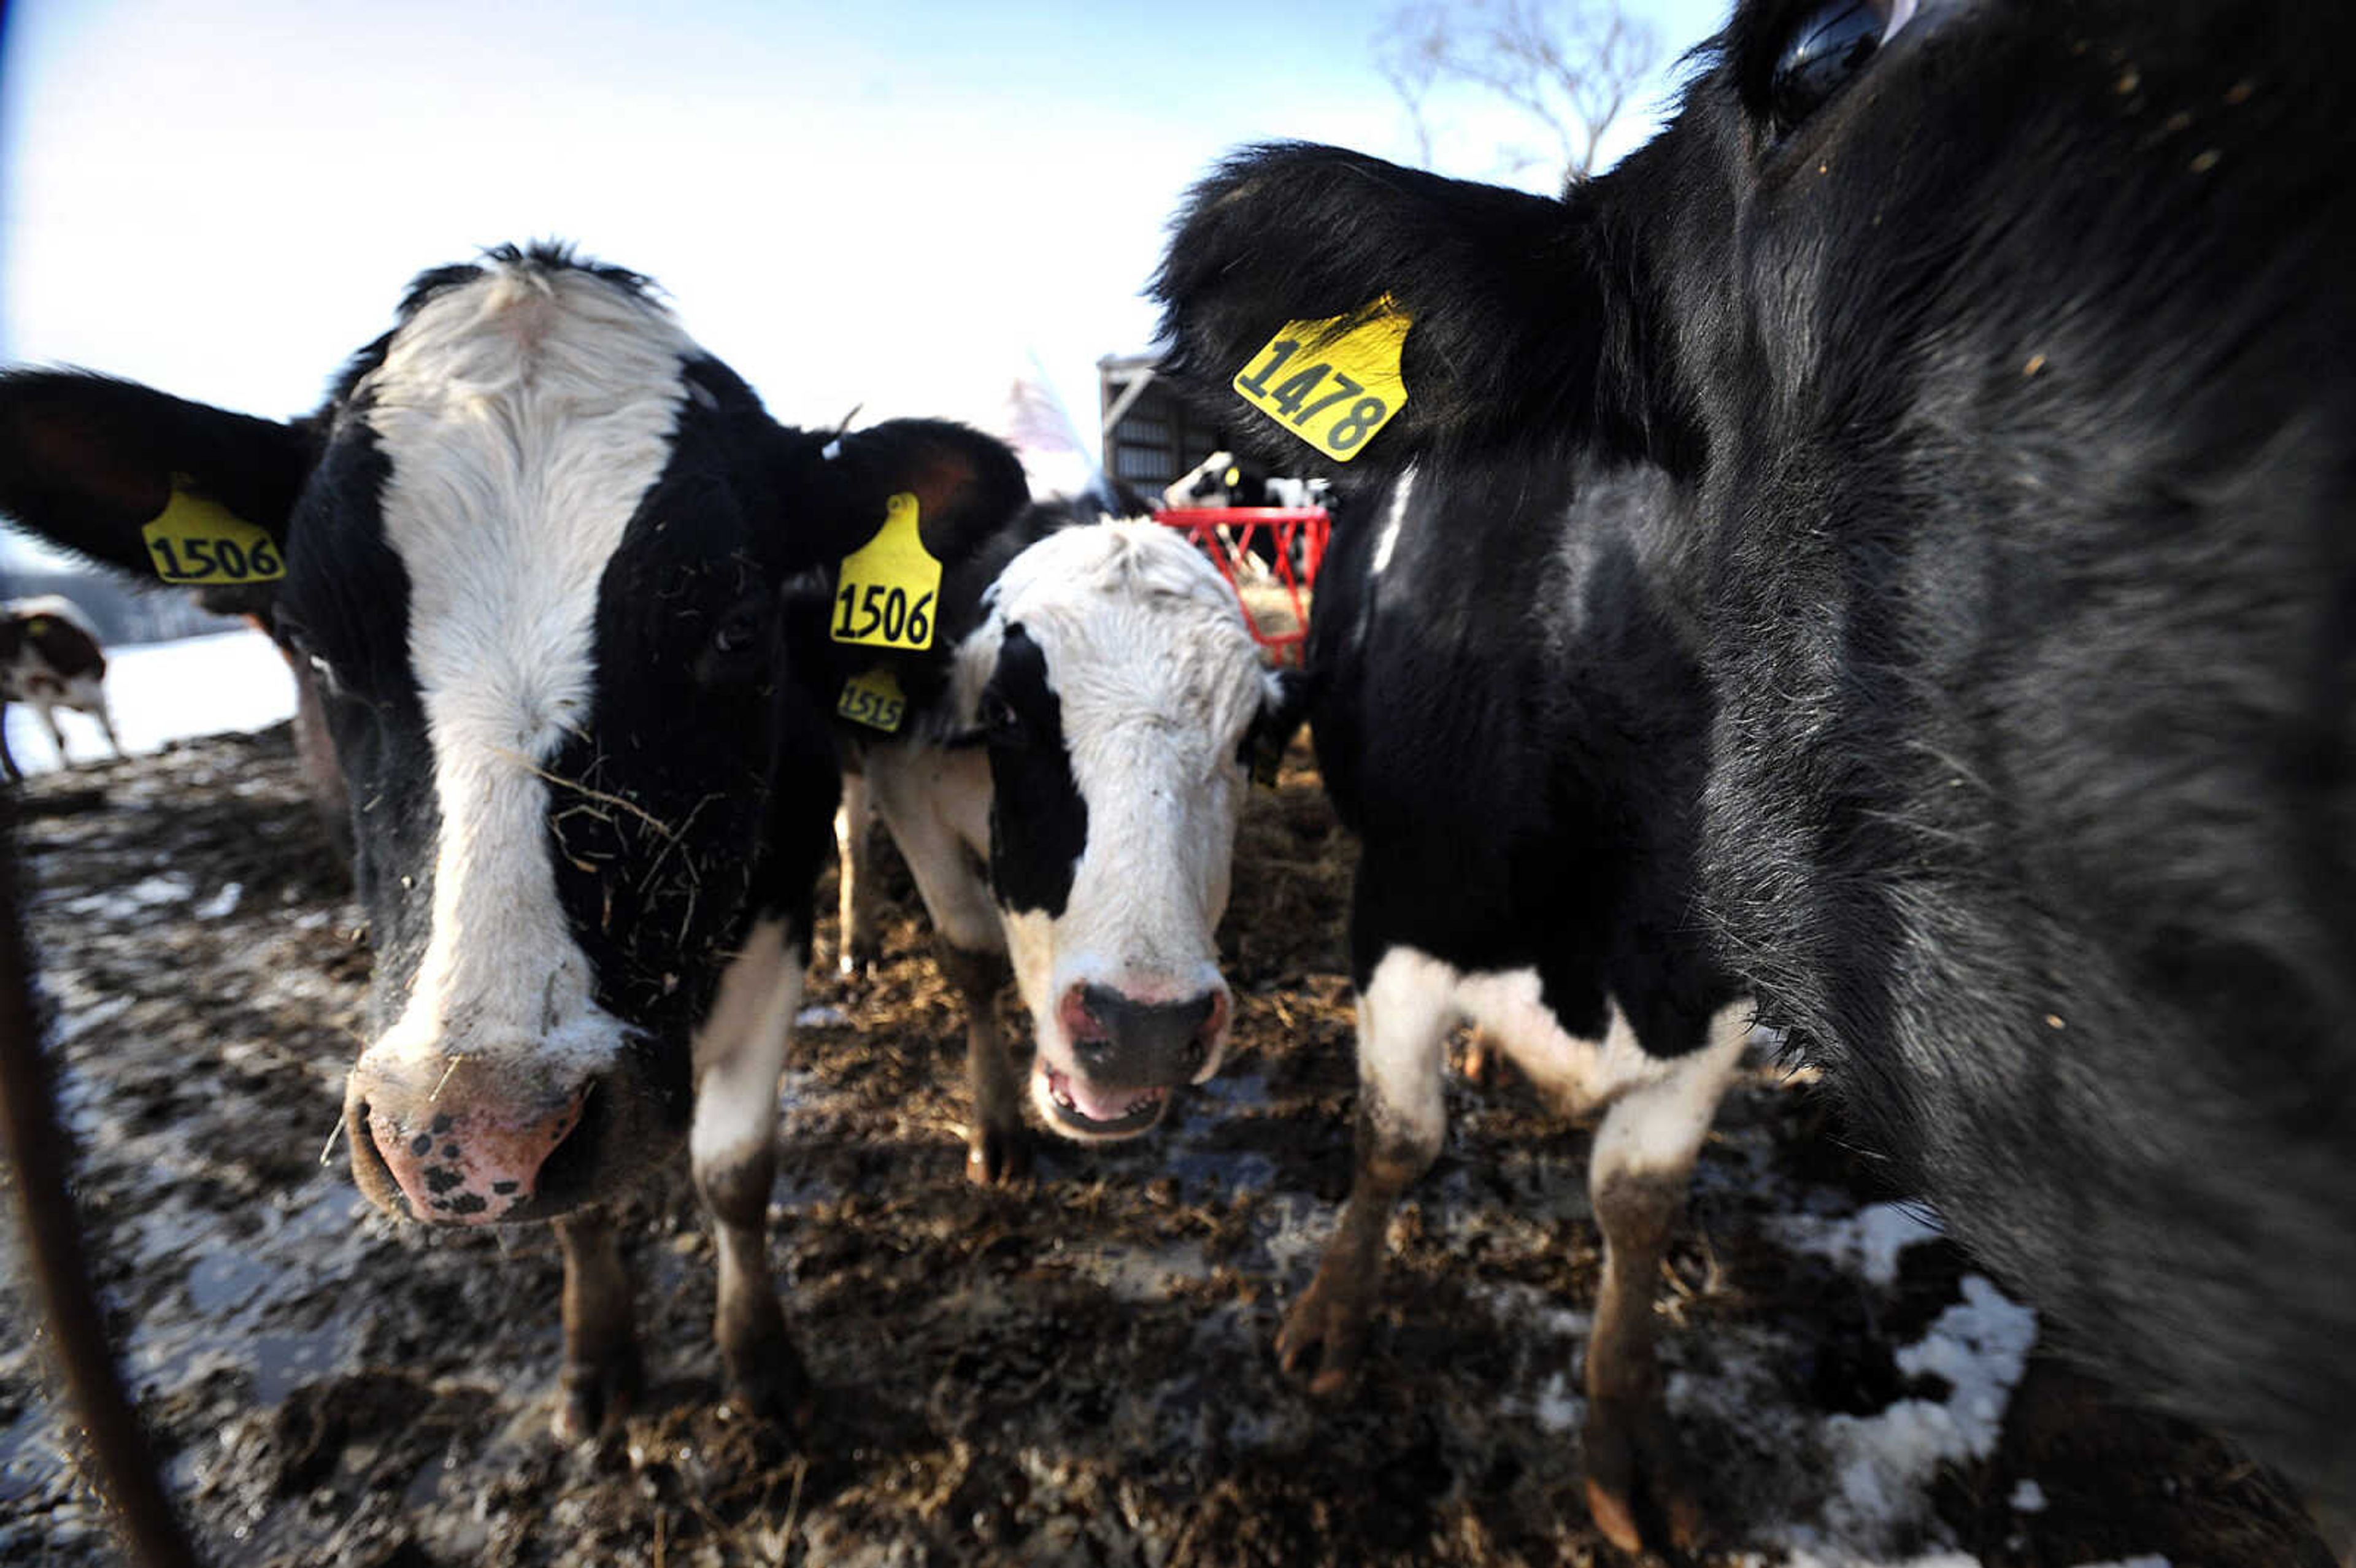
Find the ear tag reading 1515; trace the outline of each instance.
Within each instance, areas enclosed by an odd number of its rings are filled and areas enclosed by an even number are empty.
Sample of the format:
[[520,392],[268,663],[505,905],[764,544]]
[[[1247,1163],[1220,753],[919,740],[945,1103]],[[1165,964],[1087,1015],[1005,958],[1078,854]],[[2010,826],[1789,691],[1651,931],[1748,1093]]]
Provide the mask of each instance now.
[[881,665],[846,681],[837,703],[837,713],[846,720],[889,733],[897,732],[903,722],[906,700],[892,669]]
[[176,485],[166,509],[142,528],[144,539],[159,578],[167,583],[186,585],[244,584],[281,580],[286,572],[279,547],[264,528],[238,517],[218,503],[197,496]]
[[932,643],[935,603],[942,571],[941,562],[927,550],[920,536],[918,501],[914,494],[898,494],[888,497],[886,519],[873,538],[841,561],[830,634],[835,642],[913,650],[927,649]]
[[1289,321],[1230,383],[1245,400],[1335,461],[1349,462],[1408,400],[1399,363],[1411,320],[1387,296],[1365,312],[1311,321]]

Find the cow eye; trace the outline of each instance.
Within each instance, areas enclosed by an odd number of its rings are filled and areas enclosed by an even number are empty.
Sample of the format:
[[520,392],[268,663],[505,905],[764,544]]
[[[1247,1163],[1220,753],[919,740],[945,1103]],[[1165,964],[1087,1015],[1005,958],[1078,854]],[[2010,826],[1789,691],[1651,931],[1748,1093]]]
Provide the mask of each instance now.
[[721,655],[738,655],[751,650],[759,639],[765,623],[765,604],[757,602],[746,602],[734,606],[722,617],[712,635],[712,648]]
[[980,699],[978,716],[984,742],[992,745],[1018,745],[1023,741],[1024,732],[1021,716],[1004,696],[993,689],[986,689]]
[[1768,107],[1777,134],[1788,133],[1824,106],[1861,69],[1880,46],[1902,26],[1913,9],[1912,0],[1837,0],[1807,11],[1784,45],[1770,78]]

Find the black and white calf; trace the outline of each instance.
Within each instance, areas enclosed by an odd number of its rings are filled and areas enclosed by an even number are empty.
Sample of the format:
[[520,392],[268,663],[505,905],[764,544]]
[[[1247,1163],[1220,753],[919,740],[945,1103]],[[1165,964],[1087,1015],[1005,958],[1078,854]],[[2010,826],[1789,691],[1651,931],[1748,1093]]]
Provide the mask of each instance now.
[[[1180,374],[1212,400],[1290,324],[1405,316],[1404,405],[1341,466],[1257,419],[1258,440],[1290,461],[1475,502],[1521,485],[1549,503],[1606,474],[1658,474],[1679,523],[1644,568],[1648,595],[1684,617],[1713,709],[1701,813],[1703,900],[1722,960],[1845,1092],[1861,1125],[1971,1247],[2041,1306],[2064,1340],[2128,1387],[2222,1426],[2325,1498],[2356,1504],[2356,146],[2341,66],[2356,50],[2356,12],[2271,0],[2227,8],[2175,0],[1740,1],[1658,139],[1558,201],[1442,179],[1329,148],[1267,147],[1238,155],[1194,195],[1159,280]],[[1582,635],[1600,602],[1550,596],[1520,630],[1532,644]],[[1441,620],[1425,633],[1434,659],[1471,628]],[[1464,536],[1470,571],[1501,546],[1477,529]],[[1537,711],[1558,699],[1550,677],[1518,694]]]
[[1700,814],[1711,708],[1684,606],[1662,567],[1681,519],[1667,485],[1649,470],[1566,475],[1543,488],[1511,472],[1462,469],[1436,485],[1414,469],[1346,507],[1321,579],[1306,653],[1314,695],[1309,712],[1323,776],[1343,822],[1362,840],[1350,926],[1361,1082],[1355,1181],[1334,1240],[1280,1336],[1280,1357],[1319,1392],[1339,1392],[1359,1370],[1394,1207],[1441,1150],[1446,1037],[1457,1022],[1472,1022],[1569,1115],[1603,1112],[1590,1158],[1589,1185],[1605,1243],[1603,1275],[1586,1363],[1588,1496],[1598,1524],[1626,1551],[1639,1548],[1640,1477],[1683,1540],[1697,1534],[1697,1511],[1677,1482],[1653,1344],[1654,1287],[1698,1150],[1751,1030],[1751,1002],[1709,950],[1697,917]]
[[805,1386],[765,1254],[778,1079],[798,1001],[837,783],[826,691],[789,657],[784,588],[876,533],[894,496],[916,496],[926,542],[945,560],[1023,504],[1021,471],[1001,445],[956,426],[902,421],[840,439],[778,426],[729,368],[693,344],[636,275],[537,247],[421,276],[388,333],[352,359],[322,411],[289,424],[237,415],[91,375],[19,372],[0,379],[0,507],[48,538],[126,569],[203,567],[274,591],[272,625],[317,672],[353,809],[357,879],[377,950],[368,1042],[349,1075],[345,1122],[356,1180],[378,1206],[436,1224],[556,1220],[566,1263],[563,1433],[591,1431],[632,1394],[638,1365],[619,1246],[597,1208],[688,1135],[696,1182],[719,1232],[718,1335],[732,1393],[759,1409],[791,1410]]
[[1028,1169],[1019,1080],[995,1019],[994,999],[1010,968],[1034,1026],[1030,1095],[1044,1125],[1067,1138],[1098,1142],[1141,1135],[1162,1120],[1174,1090],[1216,1072],[1233,1007],[1215,947],[1254,744],[1288,731],[1290,682],[1264,666],[1228,585],[1178,533],[1148,521],[1066,525],[1068,511],[1042,505],[1021,517],[944,583],[942,622],[948,665],[932,699],[914,702],[903,731],[861,742],[849,795],[873,802],[909,865],[935,928],[942,966],[966,1003],[973,1113],[967,1171],[978,1182],[1006,1180]]
[[[48,735],[60,767],[71,766],[55,713],[60,708],[95,719],[112,752],[122,753],[112,724],[103,687],[106,662],[97,636],[70,601],[59,595],[45,595],[0,603],[0,720],[11,702],[32,708]],[[13,781],[23,776],[5,742],[5,724],[0,724],[0,775]]]

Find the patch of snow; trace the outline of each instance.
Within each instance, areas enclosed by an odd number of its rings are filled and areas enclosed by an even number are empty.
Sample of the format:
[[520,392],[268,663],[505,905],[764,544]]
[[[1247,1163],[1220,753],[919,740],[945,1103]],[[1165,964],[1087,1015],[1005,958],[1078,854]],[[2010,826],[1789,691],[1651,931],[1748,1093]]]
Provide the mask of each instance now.
[[127,887],[88,894],[64,904],[65,912],[119,921],[135,918],[144,911],[167,904],[185,902],[195,897],[195,884],[186,877],[177,874],[153,875]]
[[797,1029],[840,1027],[847,1025],[851,1021],[848,1014],[839,1008],[831,1005],[820,1004],[803,1008],[797,1013],[794,1022]]
[[2014,1488],[2008,1499],[2009,1507],[2017,1512],[2032,1513],[2042,1511],[2048,1505],[2048,1501],[2037,1482],[2032,1479],[2023,1479]]
[[191,912],[195,918],[201,920],[215,920],[226,917],[237,909],[242,895],[242,883],[231,881],[225,884],[216,895],[196,905]]
[[133,1006],[134,997],[119,993],[102,998],[87,1007],[68,1010],[61,1009],[50,1035],[51,1047],[61,1047],[90,1029],[105,1024],[119,1017]]
[[1869,1541],[1909,1521],[1920,1508],[1931,1477],[1941,1464],[1984,1458],[1994,1450],[2011,1391],[2019,1379],[2038,1329],[2034,1311],[2008,1301],[1987,1279],[1973,1274],[1962,1281],[1964,1300],[1944,1311],[1921,1341],[1896,1352],[1896,1364],[1908,1377],[1933,1374],[1946,1381],[1953,1390],[1946,1400],[1903,1399],[1872,1417],[1833,1415],[1824,1423],[1826,1445],[1838,1488],[1826,1501],[1826,1520],[1840,1538]]
[[1572,1388],[1568,1373],[1558,1371],[1551,1375],[1533,1398],[1530,1404],[1531,1414],[1545,1430],[1558,1433],[1576,1431],[1583,1425],[1587,1408],[1585,1399]]
[[1795,1252],[1826,1257],[1838,1267],[1855,1271],[1871,1284],[1885,1288],[1896,1283],[1898,1256],[1912,1245],[1940,1239],[1945,1232],[1915,1204],[1875,1203],[1845,1219],[1800,1214],[1776,1218],[1772,1227],[1780,1241]]

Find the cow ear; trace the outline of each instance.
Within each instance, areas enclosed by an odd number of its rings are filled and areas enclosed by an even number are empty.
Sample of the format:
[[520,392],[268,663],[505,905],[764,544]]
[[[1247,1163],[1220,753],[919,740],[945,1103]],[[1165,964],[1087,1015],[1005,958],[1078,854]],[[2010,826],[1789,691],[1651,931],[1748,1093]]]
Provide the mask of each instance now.
[[52,544],[140,577],[203,589],[209,599],[259,610],[282,575],[289,519],[314,460],[312,444],[301,428],[184,400],[136,384],[80,372],[16,371],[0,375],[0,513]]
[[893,496],[914,496],[920,535],[928,552],[947,565],[959,562],[1029,503],[1028,485],[1019,460],[1004,443],[963,425],[939,421],[898,419],[842,436],[829,448],[837,503],[820,528],[830,536],[821,548],[835,557],[858,548],[882,528]]
[[[1191,193],[1151,291],[1164,306],[1165,372],[1280,472],[1378,481],[1419,460],[1583,435],[1595,423],[1603,311],[1589,206],[1441,177],[1338,149],[1281,143],[1235,154]],[[1274,350],[1290,326],[1335,322],[1343,355],[1355,325],[1384,317],[1407,323],[1397,350],[1405,401],[1372,433],[1336,424],[1355,404],[1322,401],[1342,390],[1339,379],[1293,385],[1290,413],[1323,407],[1323,417],[1292,419],[1269,406],[1286,380],[1326,355],[1314,341],[1287,365]],[[1261,400],[1246,397],[1233,383],[1269,368]]]

